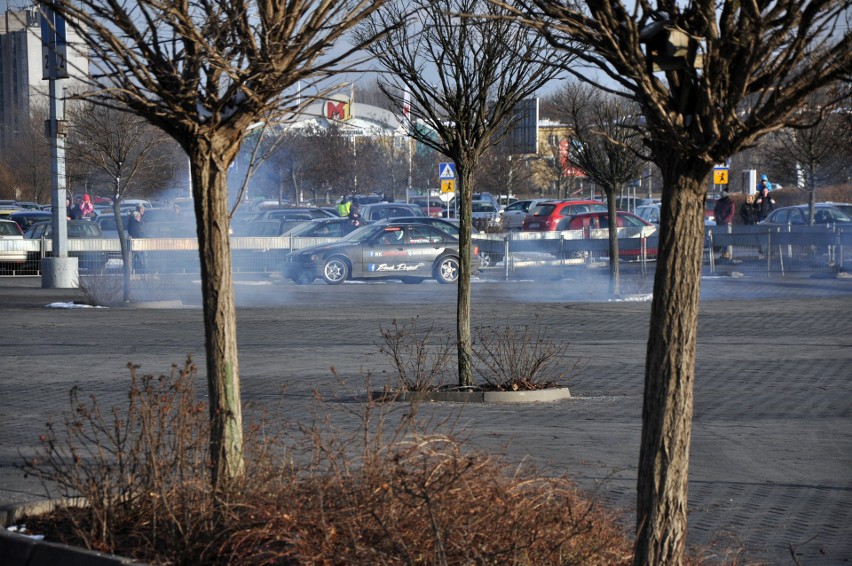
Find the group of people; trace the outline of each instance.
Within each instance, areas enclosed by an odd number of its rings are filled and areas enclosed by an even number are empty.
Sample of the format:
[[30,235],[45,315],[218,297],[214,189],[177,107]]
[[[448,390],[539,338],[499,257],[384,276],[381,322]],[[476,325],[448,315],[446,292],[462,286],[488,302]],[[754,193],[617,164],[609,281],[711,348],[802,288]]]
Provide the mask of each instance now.
[[[775,201],[770,195],[771,186],[766,175],[763,175],[757,189],[757,194],[748,194],[746,199],[740,207],[739,213],[743,224],[748,225],[753,225],[765,219],[775,209]],[[726,189],[715,204],[714,211],[715,222],[719,226],[732,225],[735,212],[735,205]]]
[[89,194],[84,194],[78,201],[77,203],[72,203],[71,198],[66,198],[66,218],[70,220],[90,219],[95,218],[94,205]]

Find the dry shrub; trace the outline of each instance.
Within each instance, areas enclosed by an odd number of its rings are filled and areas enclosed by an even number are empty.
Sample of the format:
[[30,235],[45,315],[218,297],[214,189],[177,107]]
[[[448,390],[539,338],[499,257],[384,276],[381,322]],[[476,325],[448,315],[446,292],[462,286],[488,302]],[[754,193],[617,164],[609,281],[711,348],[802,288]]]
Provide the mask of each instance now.
[[71,498],[83,496],[88,506],[60,511],[55,516],[65,518],[64,525],[75,542],[87,548],[112,552],[119,548],[134,548],[132,555],[152,556],[160,547],[177,548],[183,538],[191,540],[195,533],[207,531],[212,501],[209,496],[208,417],[206,405],[196,399],[194,386],[197,370],[190,357],[181,368],[173,365],[168,375],[138,377],[138,367],[128,363],[131,379],[126,406],[103,412],[97,398],[81,399],[77,386],[70,390],[70,408],[60,428],[49,422],[47,432],[40,437],[41,445],[35,456],[22,465],[25,472],[42,480],[49,497]]
[[[124,304],[124,276],[120,271],[114,272],[105,271],[86,275],[80,278],[77,291],[80,297],[79,302],[94,306],[114,306]],[[165,300],[175,296],[176,278],[175,274],[136,274],[132,276],[129,289],[129,296],[131,301],[152,301]]]
[[[255,564],[628,564],[630,557],[630,543],[613,517],[579,494],[570,481],[512,469],[485,454],[465,454],[461,445],[447,436],[412,436],[389,447],[367,467],[353,466],[346,461],[325,462],[334,473],[281,476],[277,497],[257,500],[262,503],[250,511],[251,527],[244,528],[219,549],[220,555]],[[249,524],[243,513],[233,516],[234,524]]]
[[453,355],[455,347],[450,334],[435,328],[433,323],[424,329],[417,327],[418,317],[413,317],[408,324],[400,324],[394,319],[389,328],[380,328],[382,343],[379,348],[379,352],[390,357],[400,388],[405,391],[425,391],[434,389],[445,382],[450,371],[455,369],[453,365],[454,360]]
[[550,477],[528,468],[512,467],[501,456],[469,451],[459,439],[435,431],[444,424],[415,419],[416,407],[373,402],[340,404],[350,419],[337,424],[317,398],[315,423],[291,433],[276,426],[280,419],[261,417],[246,426],[246,473],[242,482],[235,482],[225,500],[214,501],[210,488],[207,442],[207,407],[194,398],[195,367],[189,359],[183,369],[173,368],[169,376],[136,378],[136,368],[131,366],[132,383],[127,406],[103,416],[94,397],[86,404],[72,391],[72,412],[65,420],[64,433],[50,425],[39,454],[23,466],[62,496],[85,495],[89,508],[63,510],[49,517],[27,519],[31,532],[45,532],[50,539],[115,553],[159,564],[602,564],[628,564],[631,550],[619,516],[586,499],[566,477]]
[[473,346],[473,353],[476,363],[474,367],[476,372],[490,388],[498,390],[534,390],[561,386],[566,378],[577,368],[579,360],[566,363],[567,343],[551,339],[548,334],[548,329],[542,325],[540,316],[536,315],[532,324],[514,327],[507,324],[503,326],[481,325],[474,330],[475,342]]
[[77,292],[80,297],[80,302],[93,306],[108,306],[121,303],[123,299],[124,285],[123,275],[119,273],[111,273],[104,272],[100,273],[88,275],[80,277]]

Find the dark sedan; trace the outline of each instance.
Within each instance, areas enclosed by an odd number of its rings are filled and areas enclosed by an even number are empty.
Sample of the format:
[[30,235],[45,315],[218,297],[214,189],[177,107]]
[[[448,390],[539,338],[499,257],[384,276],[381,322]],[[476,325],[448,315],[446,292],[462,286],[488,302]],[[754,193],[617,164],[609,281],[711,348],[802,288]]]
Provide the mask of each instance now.
[[[109,259],[109,252],[101,250],[100,244],[93,242],[89,250],[69,252],[69,256],[78,258],[79,267],[91,271],[102,271]],[[67,239],[103,240],[104,236],[98,224],[94,222],[82,220],[68,220],[67,225]],[[52,222],[39,222],[30,226],[24,236],[28,239],[52,239]],[[37,252],[28,257],[28,262],[35,267],[40,260]]]
[[[458,239],[434,227],[424,224],[394,222],[389,224],[375,224],[362,227],[335,243],[310,247],[287,254],[281,274],[299,284],[309,284],[319,277],[332,286],[352,279],[396,279],[408,283],[419,283],[428,278],[435,278],[438,282],[446,284],[458,282],[459,262]],[[478,250],[474,250],[473,257],[478,257]]]

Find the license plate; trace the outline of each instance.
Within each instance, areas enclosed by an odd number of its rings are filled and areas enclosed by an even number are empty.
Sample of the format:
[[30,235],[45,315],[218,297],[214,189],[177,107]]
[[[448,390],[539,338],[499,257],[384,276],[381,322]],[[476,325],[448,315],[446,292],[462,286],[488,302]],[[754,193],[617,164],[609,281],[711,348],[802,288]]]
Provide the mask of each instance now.
[[528,226],[528,228],[536,228],[540,226],[540,224],[538,223],[529,223]]

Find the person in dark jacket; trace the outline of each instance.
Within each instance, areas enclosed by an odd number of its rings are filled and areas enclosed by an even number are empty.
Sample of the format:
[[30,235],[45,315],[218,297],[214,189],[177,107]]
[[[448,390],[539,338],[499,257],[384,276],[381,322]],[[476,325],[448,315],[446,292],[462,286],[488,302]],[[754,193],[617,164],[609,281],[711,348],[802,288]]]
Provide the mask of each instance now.
[[714,208],[714,215],[717,226],[726,226],[732,224],[734,214],[735,210],[735,206],[733,202],[730,198],[727,190],[725,190],[717,201]]
[[757,218],[753,193],[746,196],[746,201],[741,206],[740,211],[740,215],[744,225],[752,225],[756,224]]
[[130,238],[139,238],[143,237],[143,223],[144,207],[142,204],[138,204],[135,211],[132,212],[128,217],[127,233]]
[[66,198],[66,218],[69,220],[78,220],[82,218],[82,213],[79,206],[72,203],[71,198]]
[[774,210],[775,201],[770,197],[768,188],[763,187],[755,203],[755,207],[758,222],[762,221]]

